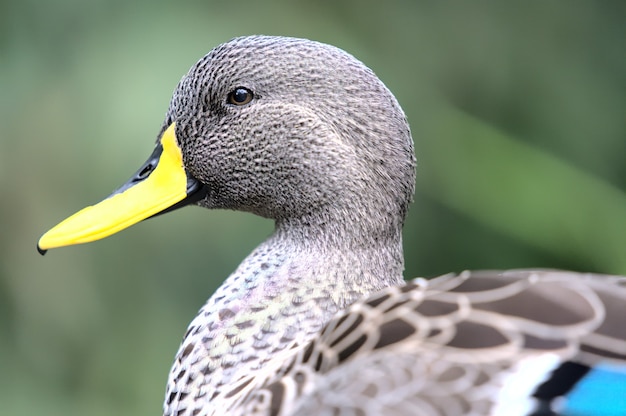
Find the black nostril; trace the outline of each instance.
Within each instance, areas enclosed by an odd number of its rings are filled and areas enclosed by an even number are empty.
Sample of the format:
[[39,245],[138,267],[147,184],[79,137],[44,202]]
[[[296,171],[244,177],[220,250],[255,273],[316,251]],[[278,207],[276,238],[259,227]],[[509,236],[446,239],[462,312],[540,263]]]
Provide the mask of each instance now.
[[149,163],[139,172],[138,173],[134,179],[134,181],[140,181],[146,179],[150,174],[153,171],[154,167],[151,162]]

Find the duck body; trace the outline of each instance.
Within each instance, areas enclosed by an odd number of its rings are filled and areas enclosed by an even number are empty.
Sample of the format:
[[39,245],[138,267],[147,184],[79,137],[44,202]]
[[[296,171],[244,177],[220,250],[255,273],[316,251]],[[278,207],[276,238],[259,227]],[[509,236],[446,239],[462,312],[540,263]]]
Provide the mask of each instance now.
[[[416,166],[410,130],[405,115],[392,94],[368,67],[340,49],[313,41],[283,37],[255,36],[234,39],[215,48],[192,67],[176,88],[152,156],[126,184],[102,203],[77,213],[41,237],[39,250],[100,239],[152,215],[188,204],[250,212],[276,221],[275,232],[246,258],[209,299],[188,328],[170,373],[164,407],[164,415],[338,415],[577,414],[569,395],[600,366],[623,383],[603,382],[619,413],[620,385],[626,385],[626,326],[619,321],[626,311],[626,278],[548,271],[477,272],[404,282],[403,277],[402,225],[413,196]],[[594,397],[584,391],[575,397]]]

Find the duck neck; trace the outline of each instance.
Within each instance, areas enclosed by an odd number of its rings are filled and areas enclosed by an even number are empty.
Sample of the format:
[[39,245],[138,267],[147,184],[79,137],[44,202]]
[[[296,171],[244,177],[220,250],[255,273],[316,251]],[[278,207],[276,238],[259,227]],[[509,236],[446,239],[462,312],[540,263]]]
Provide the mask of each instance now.
[[300,270],[290,274],[294,284],[303,286],[314,284],[324,287],[335,286],[334,293],[338,296],[337,307],[343,308],[364,295],[388,286],[398,284],[402,281],[402,274],[404,266],[401,231],[397,230],[384,232],[372,230],[362,233],[362,224],[355,226],[347,224],[328,223],[329,225],[312,224],[307,221],[277,221],[275,234],[266,242],[282,252],[290,253],[291,259]]
[[[303,266],[300,279],[293,284],[306,285],[308,279],[320,277],[319,285],[339,284],[346,290],[362,296],[385,287],[401,283],[404,266],[402,243],[401,224],[396,226],[388,225],[373,227],[369,221],[334,221],[317,218],[290,219],[277,220],[275,234],[265,243],[287,253],[292,253],[294,261]],[[344,307],[357,299],[347,299],[338,306]]]
[[275,233],[252,252],[226,280],[208,302],[214,310],[217,303],[223,306],[232,302],[237,303],[237,313],[250,313],[268,305],[288,309],[294,304],[317,303],[316,307],[307,311],[315,310],[320,324],[324,323],[338,310],[342,309],[367,294],[401,282],[404,265],[401,234],[399,227],[397,231],[376,232],[372,230],[366,235],[356,232],[360,228],[333,225],[331,230],[322,230],[319,224],[313,225],[309,222],[277,221]]

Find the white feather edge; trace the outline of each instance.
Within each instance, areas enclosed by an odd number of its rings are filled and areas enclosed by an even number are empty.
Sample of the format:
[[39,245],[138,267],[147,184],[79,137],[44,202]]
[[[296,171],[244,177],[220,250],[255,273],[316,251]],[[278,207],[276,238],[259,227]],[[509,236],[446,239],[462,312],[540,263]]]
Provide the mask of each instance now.
[[529,356],[521,359],[509,370],[500,374],[501,380],[501,387],[498,391],[494,406],[491,412],[491,416],[520,416],[527,415],[535,409],[536,403],[536,399],[531,396],[534,392],[539,384],[543,383],[562,361],[562,357],[552,353],[544,353],[542,354]]

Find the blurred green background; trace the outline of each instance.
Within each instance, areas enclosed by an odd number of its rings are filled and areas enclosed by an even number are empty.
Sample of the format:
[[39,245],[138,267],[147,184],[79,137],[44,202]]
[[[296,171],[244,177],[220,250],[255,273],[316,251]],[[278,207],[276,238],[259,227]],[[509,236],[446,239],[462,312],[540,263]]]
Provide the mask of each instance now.
[[44,231],[81,207],[98,201],[127,179],[149,154],[175,84],[193,63],[214,46],[237,35],[262,33],[306,37],[343,47],[370,66],[397,96],[411,123],[419,163],[417,196],[405,229],[407,277],[482,268],[556,267],[577,270],[626,274],[626,55],[624,51],[626,4],[622,1],[441,2],[437,1],[321,1],[305,5],[287,1],[255,2],[198,1],[192,2],[76,0],[2,2],[0,5],[0,186],[3,194],[0,206],[0,406],[4,415],[129,415],[159,414],[169,368],[186,325],[219,283],[272,229],[271,222],[245,214],[188,208],[143,223],[101,242],[52,251],[44,258],[35,253],[35,242]]

